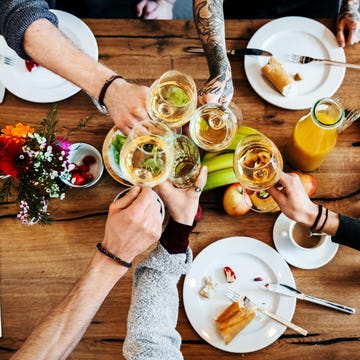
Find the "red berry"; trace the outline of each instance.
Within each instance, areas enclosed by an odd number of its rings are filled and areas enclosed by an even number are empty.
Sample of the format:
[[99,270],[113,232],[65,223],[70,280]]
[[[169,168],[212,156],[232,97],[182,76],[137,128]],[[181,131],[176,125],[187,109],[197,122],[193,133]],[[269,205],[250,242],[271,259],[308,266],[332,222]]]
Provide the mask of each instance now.
[[79,167],[79,174],[80,172],[83,176],[83,174],[89,172],[89,165],[85,164],[81,164]]
[[95,157],[91,156],[92,155],[88,155],[84,157],[82,161],[84,163],[82,164],[90,165],[95,163],[96,161]]
[[73,163],[70,164],[70,165],[72,168],[70,171],[71,174],[79,173],[79,166],[77,164]]
[[83,176],[77,173],[73,174],[71,181],[72,184],[77,185],[83,185],[85,184],[85,180]]
[[85,172],[87,173],[83,173],[82,175],[86,183],[91,182],[89,181],[93,180],[93,175],[89,172]]
[[30,60],[25,60],[25,65],[28,71],[31,72],[37,65],[34,61]]

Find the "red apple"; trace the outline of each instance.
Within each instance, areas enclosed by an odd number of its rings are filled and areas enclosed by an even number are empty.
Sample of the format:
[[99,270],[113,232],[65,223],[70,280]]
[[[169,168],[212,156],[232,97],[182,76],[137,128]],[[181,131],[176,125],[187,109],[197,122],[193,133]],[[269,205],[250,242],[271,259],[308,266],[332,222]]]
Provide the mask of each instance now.
[[298,171],[293,172],[298,175],[302,184],[304,188],[304,189],[310,198],[313,194],[314,194],[317,186],[317,183],[315,179],[312,175]]
[[243,191],[243,186],[239,183],[233,183],[227,187],[224,193],[223,198],[223,207],[227,214],[234,216],[238,216],[246,214],[252,207],[250,198],[247,193]]

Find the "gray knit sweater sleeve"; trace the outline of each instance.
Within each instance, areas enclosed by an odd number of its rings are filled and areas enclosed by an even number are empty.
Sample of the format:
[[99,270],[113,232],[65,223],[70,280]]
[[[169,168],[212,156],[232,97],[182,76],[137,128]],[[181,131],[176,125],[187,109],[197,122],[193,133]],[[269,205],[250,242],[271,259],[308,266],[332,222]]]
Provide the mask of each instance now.
[[[24,33],[31,23],[32,23],[36,20],[43,18],[47,19],[55,25],[58,26],[58,19],[53,13],[49,11],[48,2],[41,0],[0,0],[0,34],[3,35],[9,47],[15,50],[18,55],[24,59],[29,59],[23,48]],[[50,38],[48,42],[52,42]]]
[[179,299],[177,286],[180,276],[188,272],[192,262],[192,253],[189,247],[186,254],[170,254],[159,244],[149,257],[137,265],[134,276],[132,295],[132,300],[128,316],[127,333],[123,348],[123,352],[126,359],[131,360],[172,360],[183,359],[180,349],[181,343],[181,338],[179,334],[176,330],[178,315]]

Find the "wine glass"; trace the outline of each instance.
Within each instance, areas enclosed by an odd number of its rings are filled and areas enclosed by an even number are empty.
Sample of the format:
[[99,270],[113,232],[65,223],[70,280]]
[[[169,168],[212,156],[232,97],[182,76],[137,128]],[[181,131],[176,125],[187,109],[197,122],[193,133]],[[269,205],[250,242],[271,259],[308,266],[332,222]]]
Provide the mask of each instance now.
[[222,150],[228,147],[232,142],[236,135],[237,130],[242,121],[242,114],[240,109],[233,103],[228,106],[217,103],[208,103],[199,107],[193,114],[190,120],[190,127],[189,125],[190,136],[199,147],[207,151],[213,152]]
[[174,158],[173,135],[172,131],[163,123],[157,121],[147,120],[143,120],[136,124],[130,132],[126,140],[121,149],[120,156],[120,168],[127,181],[134,185],[154,187],[167,179],[171,170]]
[[245,137],[238,143],[234,155],[234,171],[239,182],[250,197],[252,204],[252,210],[259,212],[267,212],[278,211],[278,207],[276,203],[266,190],[275,185],[280,178],[283,168],[283,161],[279,150],[273,142],[263,134],[253,134]]
[[201,165],[200,151],[196,144],[188,136],[180,134],[174,136],[174,145],[175,155],[172,170],[170,174],[169,178],[173,185],[178,188],[188,188],[194,184],[199,174]]
[[157,80],[151,85],[146,102],[147,110],[150,118],[163,122],[171,129],[176,129],[180,128],[189,121],[192,114],[196,109],[197,105],[197,94],[196,85],[193,79],[188,75],[176,70],[171,70],[166,72]]

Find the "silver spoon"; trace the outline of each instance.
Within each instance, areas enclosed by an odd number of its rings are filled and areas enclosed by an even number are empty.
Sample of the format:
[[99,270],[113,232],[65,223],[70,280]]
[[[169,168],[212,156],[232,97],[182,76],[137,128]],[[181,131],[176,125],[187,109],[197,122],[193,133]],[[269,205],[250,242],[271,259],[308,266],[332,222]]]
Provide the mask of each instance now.
[[328,235],[326,233],[320,232],[318,233],[309,231],[309,237],[315,236],[319,236]]

